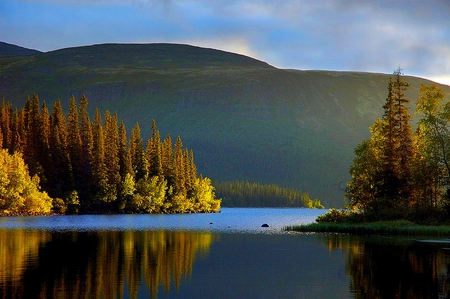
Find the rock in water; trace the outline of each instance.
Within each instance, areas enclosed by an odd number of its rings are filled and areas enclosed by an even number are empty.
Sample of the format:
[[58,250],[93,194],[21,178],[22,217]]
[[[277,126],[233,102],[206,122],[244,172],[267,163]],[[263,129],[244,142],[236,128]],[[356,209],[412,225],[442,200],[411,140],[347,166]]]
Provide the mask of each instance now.
[[261,226],[262,227],[268,227],[270,226],[266,223]]

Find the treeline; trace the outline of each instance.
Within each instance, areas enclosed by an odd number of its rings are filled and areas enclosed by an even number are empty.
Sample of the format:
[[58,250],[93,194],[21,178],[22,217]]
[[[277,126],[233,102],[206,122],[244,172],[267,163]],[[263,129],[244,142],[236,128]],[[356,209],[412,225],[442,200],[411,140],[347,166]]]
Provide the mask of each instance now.
[[[3,101],[0,110],[0,146],[8,151],[10,155],[21,154],[28,168],[29,175],[39,181],[42,188],[53,199],[52,208],[57,213],[103,213],[107,212],[156,213],[215,212],[220,208],[220,200],[217,200],[209,178],[198,177],[192,150],[185,149],[179,136],[173,144],[170,134],[162,142],[155,121],[152,122],[152,135],[145,144],[141,137],[138,122],[133,128],[129,140],[123,120],[119,123],[117,113],[112,114],[107,110],[102,117],[97,108],[92,122],[87,109],[89,100],[84,96],[77,102],[74,97],[71,98],[67,117],[63,111],[60,100],[55,101],[50,112],[45,102],[41,104],[37,95],[27,98],[25,106],[20,109],[13,107],[11,103]],[[4,200],[2,185],[0,188],[0,209],[15,212],[24,212],[24,206],[17,203],[19,195]]]
[[269,184],[251,183],[247,181],[228,181],[224,182],[214,182],[217,194],[223,200],[222,205],[229,207],[294,207],[317,208],[323,208],[323,206],[318,199],[310,199],[309,194],[298,190],[280,187],[274,184]]
[[446,94],[435,85],[427,86],[421,85],[420,94],[414,113],[422,116],[418,123],[417,129],[413,132],[410,122],[412,118],[408,105],[410,101],[404,93],[410,85],[404,81],[401,70],[397,69],[388,84],[386,101],[383,106],[384,112],[382,118],[378,119],[370,129],[372,134],[370,138],[364,141],[355,148],[355,158],[350,168],[351,180],[347,185],[346,196],[348,203],[348,212],[334,210],[318,220],[323,221],[344,221],[353,220],[357,221],[374,220],[407,219],[415,222],[436,224],[449,222],[450,206],[450,103],[445,101]]

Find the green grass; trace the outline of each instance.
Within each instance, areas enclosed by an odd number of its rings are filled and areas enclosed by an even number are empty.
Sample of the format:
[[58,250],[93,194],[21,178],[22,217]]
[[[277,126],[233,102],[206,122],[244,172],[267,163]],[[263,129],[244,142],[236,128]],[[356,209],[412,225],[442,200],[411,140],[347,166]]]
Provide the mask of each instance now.
[[450,226],[418,225],[406,220],[399,220],[395,221],[384,221],[365,223],[350,224],[346,223],[315,223],[306,225],[286,227],[284,230],[307,233],[338,233],[360,235],[391,235],[414,236],[435,236],[437,237],[450,236]]

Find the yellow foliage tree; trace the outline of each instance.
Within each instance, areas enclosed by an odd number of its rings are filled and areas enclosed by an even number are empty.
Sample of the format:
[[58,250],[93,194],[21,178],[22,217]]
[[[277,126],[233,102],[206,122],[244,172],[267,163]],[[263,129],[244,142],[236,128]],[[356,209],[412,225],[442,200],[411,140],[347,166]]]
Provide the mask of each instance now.
[[38,176],[30,177],[28,169],[21,154],[17,153],[10,155],[6,149],[0,150],[0,210],[1,210],[7,213],[34,214],[32,213],[44,214],[49,213],[52,207],[52,200],[46,192],[40,192],[39,181]]

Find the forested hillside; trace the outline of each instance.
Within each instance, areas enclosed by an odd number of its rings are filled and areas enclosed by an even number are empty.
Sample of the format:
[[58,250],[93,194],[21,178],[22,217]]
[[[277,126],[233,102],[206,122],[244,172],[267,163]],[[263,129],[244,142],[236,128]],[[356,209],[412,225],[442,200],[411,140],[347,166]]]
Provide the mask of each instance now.
[[[390,75],[366,73],[286,70],[278,69],[258,60],[236,54],[184,45],[164,44],[130,45],[107,44],[65,49],[32,56],[0,58],[0,96],[18,106],[24,105],[27,95],[38,94],[41,100],[52,102],[60,97],[64,109],[72,95],[79,99],[85,93],[92,107],[119,112],[127,127],[132,127],[138,119],[143,139],[151,136],[152,119],[156,120],[163,136],[169,134],[183,136],[183,144],[196,153],[196,163],[199,172],[215,181],[250,181],[297,189],[319,199],[325,206],[341,206],[344,193],[341,189],[350,178],[348,171],[353,159],[355,146],[371,135],[368,129],[382,112],[382,106],[387,94],[386,88]],[[405,76],[411,85],[406,94],[412,105],[416,104],[421,83],[430,84],[427,80]],[[450,90],[449,86],[439,86],[448,94]]]

